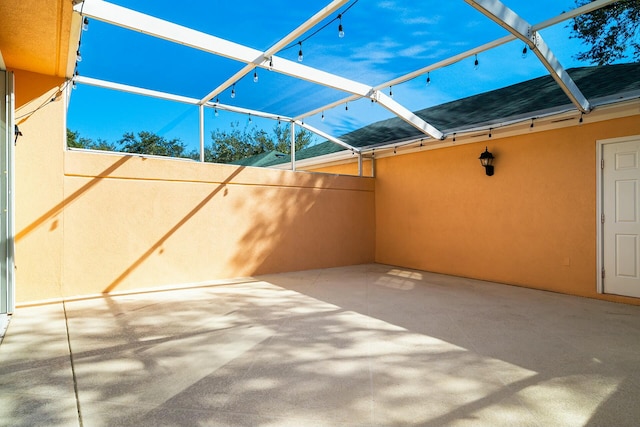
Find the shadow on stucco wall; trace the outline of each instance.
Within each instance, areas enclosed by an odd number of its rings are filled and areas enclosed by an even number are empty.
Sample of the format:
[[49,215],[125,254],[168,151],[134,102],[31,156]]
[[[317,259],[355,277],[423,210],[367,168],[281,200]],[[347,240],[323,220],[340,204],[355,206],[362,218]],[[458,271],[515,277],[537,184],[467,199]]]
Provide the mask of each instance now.
[[276,189],[268,186],[261,186],[254,189],[251,198],[237,200],[235,209],[253,211],[251,223],[246,226],[239,242],[239,248],[231,259],[231,264],[245,271],[250,275],[350,265],[374,262],[375,218],[373,189],[345,184],[362,178],[320,174],[300,175],[300,185]]

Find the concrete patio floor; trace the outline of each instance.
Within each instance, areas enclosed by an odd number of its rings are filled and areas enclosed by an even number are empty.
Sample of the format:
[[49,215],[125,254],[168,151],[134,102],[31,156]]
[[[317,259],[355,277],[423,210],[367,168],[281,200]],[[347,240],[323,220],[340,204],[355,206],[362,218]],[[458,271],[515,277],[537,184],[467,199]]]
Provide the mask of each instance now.
[[640,307],[629,306],[374,264],[349,267],[271,275],[195,288],[109,296],[17,309],[0,346],[0,424],[4,426],[483,426],[631,426],[640,424]]

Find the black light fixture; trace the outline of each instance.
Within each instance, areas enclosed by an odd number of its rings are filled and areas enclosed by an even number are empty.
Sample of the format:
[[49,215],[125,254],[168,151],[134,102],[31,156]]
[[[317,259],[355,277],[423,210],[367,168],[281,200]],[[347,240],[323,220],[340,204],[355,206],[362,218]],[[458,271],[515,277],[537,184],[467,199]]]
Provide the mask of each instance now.
[[485,169],[486,175],[491,177],[494,173],[494,167],[492,163],[493,163],[494,157],[492,153],[488,151],[488,147],[486,147],[484,152],[480,155],[479,159],[482,165]]
[[15,137],[14,141],[14,145],[18,145],[17,144],[18,137],[23,136],[23,135],[19,128],[17,124],[14,124],[14,133]]

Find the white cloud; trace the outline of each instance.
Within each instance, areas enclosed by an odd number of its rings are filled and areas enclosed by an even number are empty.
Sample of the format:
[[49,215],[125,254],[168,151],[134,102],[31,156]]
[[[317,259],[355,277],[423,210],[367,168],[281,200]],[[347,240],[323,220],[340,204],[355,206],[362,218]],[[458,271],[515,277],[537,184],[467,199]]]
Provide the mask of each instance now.
[[383,9],[388,13],[391,12],[394,20],[406,25],[433,25],[438,23],[442,17],[438,15],[430,17],[417,14],[418,8],[407,7],[398,5],[395,1],[387,0],[385,1],[381,1],[377,4],[378,8]]
[[401,50],[398,53],[398,55],[404,57],[408,57],[420,59],[429,59],[441,56],[449,51],[448,49],[442,48],[435,49],[443,43],[438,40],[431,41],[414,45]]
[[431,59],[442,58],[450,55],[451,51],[448,49],[440,48],[442,49],[433,50],[429,50],[429,54],[421,56],[421,59]]
[[370,63],[377,64],[383,64],[396,57],[395,51],[402,45],[388,38],[386,38],[379,42],[370,42],[354,51],[354,53],[349,57],[356,60],[365,60]]
[[407,48],[403,49],[398,52],[399,55],[405,57],[413,57],[418,56],[424,52],[427,51],[427,48],[423,46],[412,46]]
[[396,76],[392,71],[381,65],[386,65],[392,60],[392,54],[388,51],[371,52],[367,47],[360,49],[348,58],[340,56],[325,54],[322,59],[322,65],[318,68],[332,73],[364,83],[372,85],[392,79]]
[[431,18],[423,16],[416,16],[414,17],[407,17],[402,19],[401,22],[405,25],[418,25],[422,24],[427,25],[435,25],[440,21],[441,17],[439,16],[435,16]]
[[395,1],[380,1],[377,5],[379,8],[389,10],[400,10],[403,9],[398,7]]

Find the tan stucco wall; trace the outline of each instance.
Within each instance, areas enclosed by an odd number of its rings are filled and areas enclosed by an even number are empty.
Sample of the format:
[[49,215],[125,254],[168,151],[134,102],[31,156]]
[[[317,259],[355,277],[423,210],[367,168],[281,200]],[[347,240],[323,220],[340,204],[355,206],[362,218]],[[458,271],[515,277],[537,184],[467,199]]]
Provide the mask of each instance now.
[[13,69],[15,76],[16,121],[23,135],[19,138],[15,147],[16,228],[16,300],[20,301],[39,297],[48,298],[61,296],[63,254],[62,250],[63,236],[63,216],[59,205],[63,198],[63,151],[66,132],[65,123],[65,103],[63,99],[49,103],[62,83],[62,79]]
[[[376,166],[376,262],[585,296],[638,303],[637,299],[598,295],[596,291],[596,140],[601,139],[640,134],[640,116],[543,132],[533,132],[520,136],[378,159]],[[486,144],[496,157],[494,177],[486,177],[478,159]]]
[[206,282],[215,279],[373,262],[374,256],[374,183],[373,179],[270,170],[126,156],[102,155],[80,152],[67,152],[65,156],[64,263],[64,292],[68,295],[118,291],[162,285]]

